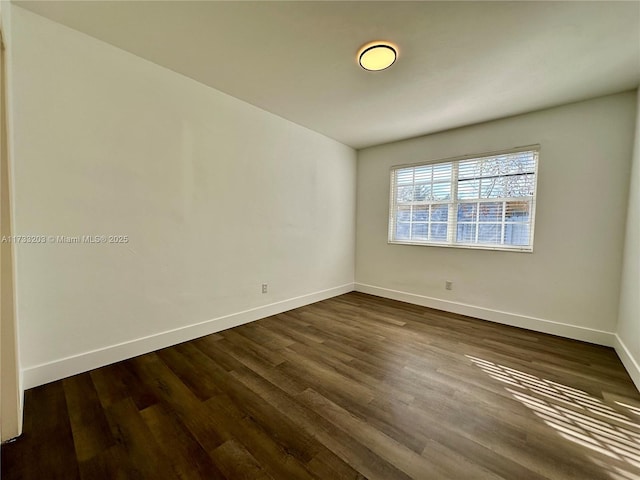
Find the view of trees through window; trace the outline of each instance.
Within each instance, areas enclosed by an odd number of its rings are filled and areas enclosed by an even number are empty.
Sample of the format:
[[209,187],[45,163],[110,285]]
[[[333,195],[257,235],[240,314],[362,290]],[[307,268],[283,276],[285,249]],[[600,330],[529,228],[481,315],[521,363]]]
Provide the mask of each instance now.
[[392,190],[390,222],[390,242],[464,246],[485,246],[509,249],[531,250],[538,153],[537,149],[428,164],[392,168]]

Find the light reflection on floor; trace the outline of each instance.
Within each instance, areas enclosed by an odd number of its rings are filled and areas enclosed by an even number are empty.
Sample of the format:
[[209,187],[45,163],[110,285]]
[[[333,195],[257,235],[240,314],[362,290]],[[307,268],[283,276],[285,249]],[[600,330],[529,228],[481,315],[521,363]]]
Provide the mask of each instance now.
[[607,472],[612,479],[629,480],[640,480],[640,406],[621,401],[615,401],[616,409],[589,393],[470,355],[465,356],[491,377],[503,383],[505,389],[516,399],[529,408],[549,426],[555,429],[560,436],[588,449],[588,456],[597,465]]

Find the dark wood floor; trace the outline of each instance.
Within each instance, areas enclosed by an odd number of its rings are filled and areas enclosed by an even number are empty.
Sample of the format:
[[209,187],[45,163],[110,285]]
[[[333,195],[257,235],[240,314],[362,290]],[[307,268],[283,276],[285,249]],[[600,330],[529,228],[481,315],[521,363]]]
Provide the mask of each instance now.
[[508,327],[361,294],[352,293],[26,391],[24,435],[14,443],[2,446],[2,479],[104,479],[323,479],[498,479],[517,480],[540,479],[640,479],[640,396],[612,349]]

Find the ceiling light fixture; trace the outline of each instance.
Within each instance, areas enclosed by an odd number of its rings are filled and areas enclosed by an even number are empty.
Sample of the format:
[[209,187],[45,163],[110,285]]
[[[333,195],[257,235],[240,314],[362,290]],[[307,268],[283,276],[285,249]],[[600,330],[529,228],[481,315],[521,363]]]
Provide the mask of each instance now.
[[364,45],[358,52],[358,62],[363,69],[370,71],[380,71],[388,68],[396,61],[397,55],[397,47],[389,42],[381,41],[375,41]]

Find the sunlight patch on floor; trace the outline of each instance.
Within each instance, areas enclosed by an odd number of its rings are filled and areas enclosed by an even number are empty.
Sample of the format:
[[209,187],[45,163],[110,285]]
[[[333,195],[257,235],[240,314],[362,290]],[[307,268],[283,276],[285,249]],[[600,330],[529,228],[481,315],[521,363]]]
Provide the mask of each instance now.
[[609,474],[612,479],[621,480],[640,480],[640,417],[640,405],[636,406],[615,400],[616,407],[628,413],[622,413],[598,398],[586,392],[512,368],[469,355],[465,356],[492,378],[504,384],[504,388],[517,400],[530,409],[549,426],[553,428],[563,438],[588,449],[590,459]]

